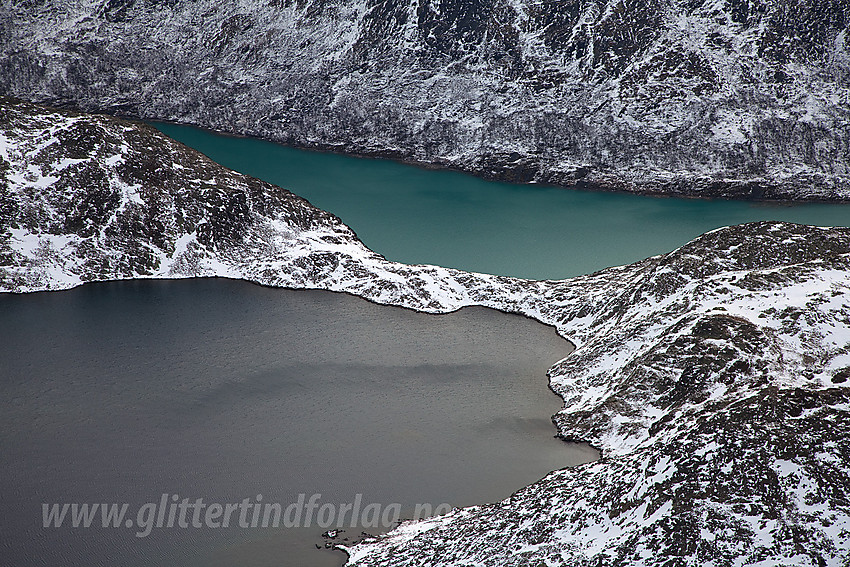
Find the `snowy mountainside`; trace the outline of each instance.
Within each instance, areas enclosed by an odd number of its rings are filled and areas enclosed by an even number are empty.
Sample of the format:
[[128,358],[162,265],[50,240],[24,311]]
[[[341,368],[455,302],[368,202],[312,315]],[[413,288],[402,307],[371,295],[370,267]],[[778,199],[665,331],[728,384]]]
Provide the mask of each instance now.
[[67,288],[92,280],[154,277],[224,276],[276,286],[347,291],[378,302],[438,313],[477,304],[525,314],[554,326],[578,348],[549,370],[550,385],[565,401],[554,420],[560,437],[589,441],[603,452],[601,461],[554,472],[501,502],[457,510],[439,518],[402,526],[385,536],[348,548],[351,565],[794,565],[848,565],[850,556],[850,229],[820,228],[782,223],[756,223],[714,230],[667,254],[570,280],[538,282],[390,262],[365,248],[339,220],[287,191],[228,170],[145,125],[103,116],[90,116],[3,99],[0,106],[0,291],[17,292]]
[[8,0],[0,11],[0,93],[34,101],[147,118],[171,120],[302,146],[389,157],[462,169],[493,178],[640,192],[763,199],[847,200],[850,195],[850,57],[847,34],[850,8],[846,0],[652,0],[245,0],[224,4],[210,0]]
[[[669,254],[623,268],[562,282],[571,292],[549,290],[548,303],[566,337],[581,340],[578,350],[550,370],[551,386],[566,402],[554,419],[563,438],[589,441],[603,451],[602,461],[555,472],[502,502],[464,509],[426,523],[405,525],[387,536],[351,549],[354,565],[611,565],[650,566],[691,565],[846,565],[850,560],[850,511],[847,492],[850,455],[845,441],[850,429],[850,396],[846,387],[850,371],[850,237],[847,231],[771,223],[758,223],[714,231]],[[603,279],[618,274],[621,285]]]

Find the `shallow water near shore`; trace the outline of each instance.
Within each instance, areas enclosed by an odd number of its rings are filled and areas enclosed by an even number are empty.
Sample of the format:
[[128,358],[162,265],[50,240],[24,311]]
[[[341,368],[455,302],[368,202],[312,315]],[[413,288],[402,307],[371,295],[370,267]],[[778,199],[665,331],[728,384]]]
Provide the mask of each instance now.
[[371,159],[295,149],[255,139],[225,136],[188,126],[155,123],[156,128],[230,168],[269,181],[308,199],[316,206],[339,216],[371,249],[397,262],[432,264],[471,271],[536,279],[558,279],[589,273],[612,266],[632,263],[653,255],[669,252],[707,231],[724,226],[763,220],[777,220],[822,226],[850,226],[850,204],[785,204],[655,197],[574,190],[538,185],[518,185],[488,181],[458,172],[424,169],[383,159]]
[[[302,493],[339,514],[340,504],[379,504],[382,513],[399,502],[402,518],[413,515],[413,504],[464,506],[501,500],[552,470],[596,459],[594,449],[557,440],[550,418],[560,407],[560,399],[547,388],[546,369],[572,348],[553,329],[523,317],[475,307],[439,317],[375,304],[340,293],[272,289],[222,278],[178,281],[136,281],[89,284],[72,290],[22,295],[0,294],[0,377],[4,394],[0,402],[0,478],[0,556],[10,565],[327,566],[342,564],[343,553],[315,549],[322,541],[318,506],[310,528],[241,528],[235,513],[229,528],[193,527],[189,512],[186,527],[151,527],[148,537],[138,537],[139,525],[102,528],[99,515],[91,528],[43,527],[42,503],[128,503],[127,520],[138,520],[138,510],[148,503],[159,506],[163,493],[170,502],[238,503],[295,504]],[[346,522],[343,537],[358,538],[362,529]]]

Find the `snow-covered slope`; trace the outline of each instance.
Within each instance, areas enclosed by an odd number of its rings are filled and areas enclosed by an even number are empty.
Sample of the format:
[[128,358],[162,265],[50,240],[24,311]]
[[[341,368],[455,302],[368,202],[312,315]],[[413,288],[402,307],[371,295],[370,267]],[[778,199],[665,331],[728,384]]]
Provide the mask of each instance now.
[[602,450],[601,461],[552,473],[504,501],[456,511],[440,518],[402,526],[385,537],[349,548],[353,565],[719,565],[849,565],[850,557],[850,231],[779,223],[756,223],[712,231],[671,253],[569,280],[537,282],[393,263],[366,249],[339,220],[286,191],[230,171],[145,126],[102,116],[86,116],[5,100],[0,107],[0,290],[15,291],[64,288],[97,279],[214,275],[241,278],[272,286],[309,287],[346,291],[380,302],[439,313],[475,303],[526,314],[554,326],[578,348],[550,370],[551,386],[566,402],[554,419],[562,438],[587,440]]
[[850,187],[850,63],[847,0],[380,0],[8,0],[0,5],[0,94],[145,118],[168,119],[295,144],[451,166],[498,178],[646,192],[728,196],[744,198],[849,199]]

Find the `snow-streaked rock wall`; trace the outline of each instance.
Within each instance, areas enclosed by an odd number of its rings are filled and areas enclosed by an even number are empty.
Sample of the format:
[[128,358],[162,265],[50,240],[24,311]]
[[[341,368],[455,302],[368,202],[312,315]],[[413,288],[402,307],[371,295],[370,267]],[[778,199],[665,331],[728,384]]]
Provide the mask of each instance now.
[[551,387],[566,401],[554,419],[561,437],[589,441],[602,451],[602,460],[551,474],[502,502],[453,511],[446,516],[403,526],[384,537],[349,548],[352,565],[611,565],[660,566],[683,565],[848,565],[850,553],[850,229],[820,228],[782,223],[756,223],[711,231],[671,253],[565,281],[530,281],[390,262],[365,248],[339,220],[285,190],[228,170],[146,126],[103,116],[88,116],[5,100],[0,102],[0,291],[18,292],[66,288],[93,280],[151,277],[225,276],[276,286],[341,290],[383,303],[439,313],[474,304],[525,314],[555,327],[578,348],[550,370]]
[[383,156],[459,168],[490,177],[645,192],[748,198],[847,199],[850,195],[850,57],[848,50],[849,4],[844,0],[781,1],[777,0],[248,0],[226,3],[207,0],[7,0],[0,10],[0,94],[139,117],[174,120],[296,145]]

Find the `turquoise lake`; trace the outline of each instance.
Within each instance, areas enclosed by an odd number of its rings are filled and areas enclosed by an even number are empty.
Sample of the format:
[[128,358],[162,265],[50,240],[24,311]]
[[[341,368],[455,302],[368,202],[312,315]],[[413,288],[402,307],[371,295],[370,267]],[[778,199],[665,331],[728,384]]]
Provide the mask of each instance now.
[[187,126],[157,123],[157,129],[228,167],[289,189],[321,208],[336,214],[357,233],[366,246],[392,260],[408,263],[425,263],[479,272],[537,279],[560,279],[628,263],[673,250],[702,233],[723,226],[762,220],[778,220],[823,226],[850,226],[850,205],[818,204],[787,205],[731,201],[665,198],[572,190],[540,185],[520,185],[488,181],[458,172],[426,169],[386,160],[362,158],[295,149],[255,139],[225,136]]

